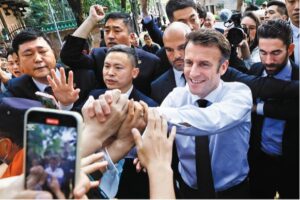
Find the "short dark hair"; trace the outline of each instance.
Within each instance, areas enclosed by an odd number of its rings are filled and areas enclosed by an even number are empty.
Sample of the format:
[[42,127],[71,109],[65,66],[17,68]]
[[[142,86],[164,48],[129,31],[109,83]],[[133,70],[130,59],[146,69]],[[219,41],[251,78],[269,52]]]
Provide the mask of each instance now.
[[197,6],[197,5],[194,0],[169,0],[166,5],[166,11],[169,21],[172,22],[174,21],[174,18],[173,13],[178,10],[184,9],[190,7],[194,8],[198,13]]
[[283,43],[287,45],[287,48],[292,42],[292,31],[291,27],[288,23],[287,21],[281,19],[278,19],[274,20],[269,20],[265,22],[258,28],[257,33],[258,41],[260,38],[271,39],[279,39],[284,42]]
[[196,4],[197,8],[197,12],[199,16],[199,18],[201,18],[205,19],[207,15],[207,11],[205,7],[204,6],[199,3],[201,2],[197,2]]
[[11,47],[7,48],[6,52],[7,51],[6,57],[7,59],[9,55],[13,55],[13,53],[15,53],[13,49],[13,48],[12,49]]
[[285,3],[277,0],[273,0],[269,2],[268,1],[267,7],[273,6],[274,5],[278,7],[277,9],[280,14],[282,15],[286,15],[288,18],[288,14],[287,9]]
[[215,46],[216,47],[221,51],[222,57],[220,61],[220,63],[223,63],[224,61],[229,59],[231,51],[231,47],[229,42],[224,35],[220,33],[220,32],[213,29],[199,29],[201,30],[194,31],[190,33],[186,36],[187,40],[187,44],[190,42],[196,45],[199,45],[209,47]]
[[113,12],[106,15],[105,20],[105,25],[109,19],[122,19],[123,23],[127,26],[129,33],[133,33],[134,31],[133,22],[129,14],[127,13],[115,12]]
[[113,47],[109,48],[109,49],[106,54],[106,57],[109,53],[116,52],[121,52],[127,54],[127,55],[130,59],[133,66],[136,67],[138,66],[138,57],[136,52],[135,49],[122,44],[117,44],[119,45],[114,45]]
[[19,46],[27,42],[35,40],[40,37],[42,37],[49,45],[52,49],[52,45],[51,42],[47,36],[42,32],[38,30],[31,28],[27,28],[23,30],[15,36],[12,42],[12,47],[15,53],[18,54]]

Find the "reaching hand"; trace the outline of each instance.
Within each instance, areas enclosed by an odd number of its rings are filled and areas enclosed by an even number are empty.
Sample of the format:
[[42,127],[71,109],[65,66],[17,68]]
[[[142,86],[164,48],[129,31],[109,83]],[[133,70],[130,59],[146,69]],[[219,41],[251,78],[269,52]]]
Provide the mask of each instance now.
[[61,75],[60,80],[57,76],[54,69],[51,69],[51,73],[52,79],[48,74],[47,78],[50,85],[53,91],[55,97],[62,105],[67,106],[73,104],[79,97],[79,95],[80,89],[74,89],[73,80],[73,73],[71,70],[69,73],[68,82],[66,79],[65,73],[63,68],[60,68],[59,70]]
[[108,163],[109,162],[101,160],[104,158],[104,153],[100,152],[98,153],[92,154],[86,157],[81,159],[81,172],[78,184],[76,186],[74,189],[74,196],[76,199],[80,199],[84,198],[86,193],[92,188],[99,186],[99,181],[91,181],[88,177],[87,175],[98,170],[103,171],[101,172],[105,171],[106,167]]
[[148,115],[148,123],[142,137],[140,133],[137,129],[133,129],[132,131],[136,145],[138,154],[138,158],[142,165],[146,167],[147,171],[150,169],[154,169],[160,166],[171,166],[172,154],[172,148],[176,132],[176,128],[174,126],[172,129],[169,137],[167,137],[167,121],[159,115],[159,113],[154,109],[150,109]]
[[[127,97],[123,95],[119,95],[119,98],[116,98],[112,95],[110,99],[105,96],[107,95],[102,95],[96,100],[92,97],[90,97],[83,107],[82,112],[84,119],[85,124],[83,134],[84,136],[82,140],[84,148],[83,148],[83,156],[89,155],[89,154],[94,152],[98,149],[101,148],[104,142],[113,135],[116,134],[124,119],[125,119],[128,107],[128,101]],[[108,102],[112,102],[109,105]]]
[[145,17],[149,15],[148,12],[148,7],[147,3],[148,5],[148,0],[140,0],[141,9],[143,14],[143,17]]

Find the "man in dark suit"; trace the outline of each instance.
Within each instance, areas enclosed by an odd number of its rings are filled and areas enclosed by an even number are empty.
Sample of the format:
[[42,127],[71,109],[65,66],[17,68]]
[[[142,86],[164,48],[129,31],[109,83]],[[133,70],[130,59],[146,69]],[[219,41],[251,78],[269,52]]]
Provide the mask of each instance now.
[[[249,151],[251,192],[254,198],[273,198],[278,191],[280,198],[299,198],[299,97],[291,99],[285,98],[280,101],[272,99],[255,99],[256,107],[256,111],[252,116],[252,125],[250,147]],[[251,73],[258,76],[270,76],[276,79],[289,80],[299,80],[299,70],[295,64],[289,60],[289,56],[293,53],[294,45],[291,41],[292,35],[292,31],[290,27],[284,20],[271,20],[259,27],[257,32],[259,44],[261,63],[254,64],[251,68]]]
[[[106,56],[104,61],[103,74],[103,78],[106,85],[108,89],[119,89],[122,94],[127,95],[129,99],[133,99],[135,101],[144,101],[149,107],[154,107],[159,105],[154,101],[145,95],[133,86],[133,81],[138,75],[140,69],[136,67],[138,62],[135,50],[125,45],[115,45],[109,49]],[[134,148],[129,155],[125,160],[123,167],[123,171],[121,175],[120,182],[116,198],[149,198],[149,187],[147,174],[143,173],[137,173],[133,164],[133,156],[136,156]],[[89,95],[91,95],[96,98],[105,93],[107,89],[96,89],[91,91]],[[139,127],[137,122],[133,123],[131,128],[130,124],[127,131],[131,131],[132,128],[139,128],[141,132],[144,127]],[[100,197],[98,196],[92,196],[95,197]],[[113,197],[109,196],[111,198]]]
[[167,56],[169,61],[172,65],[172,68],[167,71],[154,81],[151,84],[151,96],[157,103],[161,104],[165,97],[176,87],[181,87],[185,86],[185,79],[183,74],[184,60],[184,51],[186,40],[185,36],[192,30],[185,24],[180,22],[174,22],[166,28],[163,38]]
[[[133,24],[129,14],[121,13],[111,13],[105,17],[105,14],[102,7],[98,5],[95,5],[90,8],[90,13],[88,17],[72,35],[68,37],[61,51],[61,58],[64,63],[72,68],[90,69],[94,70],[98,84],[98,86],[106,88],[101,75],[104,61],[107,50],[107,48],[96,48],[88,55],[84,55],[82,52],[83,45],[88,37],[89,34],[99,21],[105,18],[105,23],[104,30],[105,34],[104,37],[106,45],[109,48],[117,44],[123,44],[129,46],[131,41],[134,37],[134,33]],[[135,79],[134,84],[137,88],[147,95],[150,95],[151,82],[159,75],[159,68],[160,62],[158,57],[152,54],[137,48],[135,48],[140,61],[138,66],[140,70],[139,76]]]
[[[63,109],[69,109],[72,107],[71,103],[76,101],[79,97],[79,89],[74,90],[72,74],[70,71],[69,81],[66,82],[64,69],[56,70],[56,61],[51,43],[44,33],[31,29],[25,29],[16,35],[12,43],[12,47],[17,54],[21,72],[25,75],[12,79],[8,82],[7,91],[0,96],[17,97],[38,100],[37,96],[35,94],[37,91],[49,93],[50,84],[47,77],[53,72],[52,75],[56,73],[56,74],[63,79],[57,79],[59,82],[63,80],[66,87],[65,88],[59,87],[53,88],[54,95],[59,103],[60,107]],[[62,89],[64,94],[66,93],[69,95],[62,95]]]

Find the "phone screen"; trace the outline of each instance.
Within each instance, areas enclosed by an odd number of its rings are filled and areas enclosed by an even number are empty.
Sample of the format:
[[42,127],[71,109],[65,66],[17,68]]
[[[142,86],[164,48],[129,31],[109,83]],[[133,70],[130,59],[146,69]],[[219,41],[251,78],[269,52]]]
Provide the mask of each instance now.
[[51,192],[55,198],[64,198],[69,199],[73,197],[72,192],[75,185],[77,144],[78,138],[77,121],[75,117],[63,114],[34,111],[28,113],[26,127],[26,167],[25,171],[26,175],[26,183],[25,181],[26,188],[34,190],[45,190]]

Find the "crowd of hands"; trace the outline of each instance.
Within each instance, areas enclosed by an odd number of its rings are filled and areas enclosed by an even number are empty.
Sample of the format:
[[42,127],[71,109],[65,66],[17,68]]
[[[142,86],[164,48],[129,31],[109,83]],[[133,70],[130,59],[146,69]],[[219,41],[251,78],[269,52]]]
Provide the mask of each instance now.
[[[171,164],[172,156],[172,148],[176,132],[175,126],[173,127],[169,135],[167,122],[165,118],[159,114],[155,108],[148,108],[147,103],[130,100],[118,90],[109,90],[97,99],[90,97],[84,105],[82,109],[82,113],[84,121],[82,129],[80,145],[81,159],[81,163],[79,179],[74,189],[73,194],[75,199],[87,198],[86,193],[92,188],[99,186],[99,181],[91,181],[87,175],[95,171],[99,170],[104,174],[109,161],[104,159],[104,154],[102,150],[107,151],[112,161],[116,163],[127,155],[130,150],[135,146],[137,150],[137,157],[134,161],[138,172],[142,169],[148,173],[150,184],[150,198],[175,198],[172,181],[167,182],[170,189],[165,190],[154,186],[161,179],[165,179],[164,175],[171,181],[172,174]],[[44,191],[34,191],[36,185],[41,182],[45,181],[45,173],[42,167],[36,166],[30,169],[29,175],[26,179],[27,190],[24,190],[24,176],[15,177],[6,182],[6,188],[0,192],[0,196],[7,198],[52,198],[51,194]],[[59,191],[59,187],[55,187],[55,179],[49,186],[56,196],[64,198],[63,194]]]

